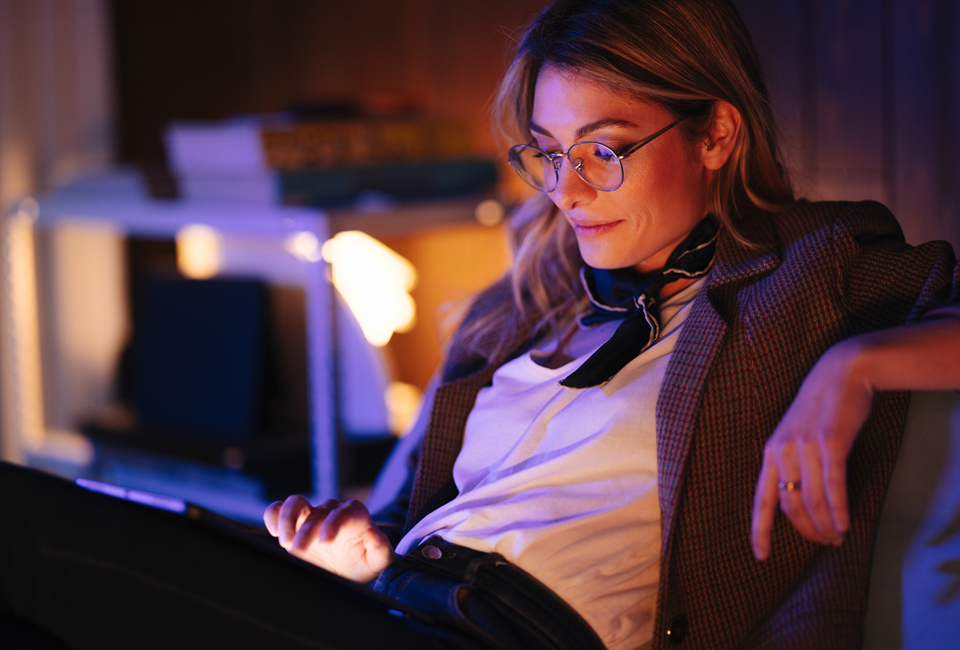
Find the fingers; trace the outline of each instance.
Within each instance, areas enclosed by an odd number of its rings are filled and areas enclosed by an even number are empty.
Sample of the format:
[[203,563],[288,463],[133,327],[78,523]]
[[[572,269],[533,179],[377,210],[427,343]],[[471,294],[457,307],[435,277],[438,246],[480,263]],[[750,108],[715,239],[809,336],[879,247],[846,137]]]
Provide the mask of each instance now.
[[374,524],[365,506],[358,501],[349,501],[342,504],[335,501],[330,501],[316,508],[301,526],[289,550],[293,554],[344,577],[364,583],[373,579],[393,561],[394,553],[388,539]]
[[765,458],[756,490],[754,501],[751,534],[751,539],[755,557],[759,560],[764,560],[769,556],[770,550],[771,533],[776,510],[779,501],[778,488],[779,477],[771,454],[765,454]]
[[840,455],[828,449],[823,458],[823,465],[826,478],[826,497],[831,515],[834,529],[840,538],[846,533],[849,527],[849,514],[845,455]]
[[315,508],[302,523],[291,542],[290,552],[303,552],[315,542],[325,542],[333,538],[321,538],[318,532],[330,516],[343,506],[338,501],[334,499],[329,499]]
[[394,560],[394,551],[388,539],[374,524],[366,507],[357,500],[341,503],[333,498],[313,508],[304,496],[294,495],[281,502],[272,503],[264,512],[264,521],[270,533],[278,538],[282,547],[297,557],[339,575],[364,583],[373,579]]
[[[831,348],[819,359],[806,378],[764,449],[763,464],[754,501],[754,515],[751,534],[757,558],[766,557],[775,510],[771,503],[776,502],[798,532],[811,541],[839,545],[850,524],[847,485],[847,460],[857,436],[870,413],[874,391],[864,372],[866,365],[858,363],[864,347],[851,339]],[[778,494],[771,496],[771,485],[776,481],[797,482],[799,490],[777,490]]]
[[[767,445],[755,495],[751,537],[755,557],[760,560],[769,558],[771,534],[777,504],[801,536],[816,543],[839,545],[848,524],[845,466],[845,456],[830,453],[829,447],[821,442],[787,440],[782,443],[775,435]],[[781,489],[782,482],[797,482],[800,488],[792,490]]]
[[360,501],[350,500],[341,505],[324,521],[318,536],[321,541],[329,541],[335,539],[341,530],[347,525],[358,523],[365,527],[372,526],[372,521],[366,508]]
[[342,503],[331,499],[315,509],[299,529],[290,547],[301,552],[315,542],[322,544],[333,542],[346,528],[355,527],[355,532],[360,533],[366,528],[374,526],[366,508],[362,503],[352,500]]
[[365,533],[364,540],[367,562],[369,570],[378,574],[393,562],[395,554],[393,548],[385,534],[373,525]]
[[323,543],[334,540],[344,527],[357,522],[367,528],[373,525],[366,507],[362,503],[352,500],[342,504],[333,498],[315,507],[311,506],[308,500],[300,495],[294,495],[281,502],[275,502],[268,507],[264,514],[264,520],[269,532],[278,537],[282,546],[288,550],[302,551],[316,541]]
[[780,446],[775,456],[781,481],[800,481],[800,490],[793,490],[779,489],[779,500],[781,509],[799,533],[807,539],[817,542],[822,542],[822,537],[810,517],[805,507],[802,491],[806,491],[810,489],[803,481],[802,477],[804,473],[799,462],[797,446],[792,441]]
[[824,470],[820,444],[807,444],[802,447],[800,451],[804,461],[800,463],[801,499],[805,514],[816,534],[812,540],[824,544],[840,545],[842,537],[834,526],[834,519],[827,500],[824,482]]
[[263,517],[264,523],[268,531],[272,536],[277,537],[278,535],[278,521],[280,510],[283,504],[282,502],[276,501],[269,505],[264,512]]
[[287,498],[280,507],[277,522],[277,536],[282,547],[288,550],[292,541],[300,527],[313,510],[308,500],[300,495],[294,495]]

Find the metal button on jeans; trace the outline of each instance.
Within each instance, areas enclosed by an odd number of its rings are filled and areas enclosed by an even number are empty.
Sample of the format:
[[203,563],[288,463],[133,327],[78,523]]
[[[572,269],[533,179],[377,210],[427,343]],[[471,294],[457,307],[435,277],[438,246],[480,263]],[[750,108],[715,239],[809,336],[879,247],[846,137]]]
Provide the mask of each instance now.
[[420,551],[423,556],[429,559],[436,560],[441,558],[443,554],[440,548],[436,546],[428,544],[420,548]]

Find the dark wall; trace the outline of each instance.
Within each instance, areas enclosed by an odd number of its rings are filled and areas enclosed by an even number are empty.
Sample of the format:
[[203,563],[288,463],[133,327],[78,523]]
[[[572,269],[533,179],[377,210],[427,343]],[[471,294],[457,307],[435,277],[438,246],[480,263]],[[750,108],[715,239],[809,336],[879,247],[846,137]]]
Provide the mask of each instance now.
[[955,154],[960,148],[960,4],[954,0],[736,0],[764,61],[775,106],[783,122],[786,148],[795,178],[804,195],[826,199],[877,199],[891,207],[902,223],[908,242],[918,243],[932,239],[946,239],[960,249],[960,159]]
[[414,103],[435,114],[463,119],[473,126],[480,151],[493,151],[484,107],[505,67],[510,33],[536,13],[543,0],[354,0],[350,1],[308,0],[115,0],[113,7],[122,159],[129,161],[159,160],[163,155],[160,134],[164,124],[171,119],[214,119],[242,113],[282,110],[297,103],[345,99],[362,100],[369,104]]
[[[220,118],[239,113],[281,110],[296,102],[342,98],[363,99],[375,104],[401,100],[421,105],[433,113],[462,118],[474,127],[479,150],[494,153],[484,108],[504,68],[511,34],[544,5],[542,0],[358,0],[348,2],[316,0],[115,0],[114,10],[122,159],[140,161],[162,159],[160,132],[169,119]],[[960,246],[960,134],[960,4],[954,0],[735,0],[750,28],[770,78],[774,104],[783,121],[787,157],[802,195],[814,198],[877,199],[889,204],[901,219],[909,242],[945,238]]]

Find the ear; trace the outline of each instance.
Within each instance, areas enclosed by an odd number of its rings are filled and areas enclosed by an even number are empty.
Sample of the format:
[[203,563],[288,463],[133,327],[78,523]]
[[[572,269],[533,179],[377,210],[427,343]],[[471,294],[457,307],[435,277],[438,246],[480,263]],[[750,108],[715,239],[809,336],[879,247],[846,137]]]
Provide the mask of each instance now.
[[742,121],[739,111],[730,104],[722,100],[717,100],[714,106],[711,126],[708,138],[702,142],[699,148],[701,161],[708,170],[718,170],[724,166],[732,153],[737,143]]

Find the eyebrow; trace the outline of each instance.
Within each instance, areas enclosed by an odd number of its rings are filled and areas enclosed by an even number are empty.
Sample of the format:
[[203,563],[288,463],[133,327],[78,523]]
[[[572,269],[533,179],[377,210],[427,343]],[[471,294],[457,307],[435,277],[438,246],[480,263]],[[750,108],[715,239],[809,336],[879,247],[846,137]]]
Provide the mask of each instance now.
[[[610,118],[604,118],[581,127],[576,134],[576,139],[580,139],[590,133],[606,127],[624,127],[628,128],[637,126],[635,123],[625,120]],[[529,129],[532,131],[549,137],[553,137],[547,130],[530,120]]]

